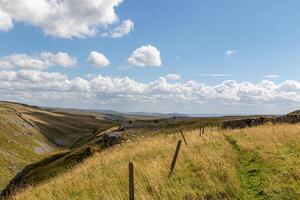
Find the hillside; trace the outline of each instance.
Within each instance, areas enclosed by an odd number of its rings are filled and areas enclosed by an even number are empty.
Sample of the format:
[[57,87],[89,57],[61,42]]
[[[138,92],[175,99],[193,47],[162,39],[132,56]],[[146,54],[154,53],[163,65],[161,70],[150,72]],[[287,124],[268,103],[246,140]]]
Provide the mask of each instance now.
[[188,146],[182,144],[174,173],[169,180],[168,172],[177,141],[183,137],[176,131],[167,135],[158,134],[150,136],[144,135],[130,140],[116,147],[97,152],[78,166],[46,182],[24,190],[14,197],[15,200],[24,199],[32,200],[65,199],[128,199],[128,162],[132,160],[135,166],[136,199],[244,199],[297,199],[300,195],[300,125],[290,125],[286,124],[276,125],[269,124],[253,128],[247,128],[239,130],[217,130],[213,128],[206,129],[205,135],[200,136],[197,129],[185,133]]
[[[152,135],[165,133],[169,133],[173,131],[178,131],[180,127],[191,129],[204,125],[215,125],[224,119],[214,118],[184,118],[180,117],[159,119],[151,117],[137,116],[121,116],[117,119],[107,118],[98,118],[87,111],[69,110],[63,113],[62,109],[53,110],[16,103],[6,102],[0,102],[0,129],[1,144],[0,153],[1,159],[0,172],[1,176],[0,191],[11,181],[7,188],[21,187],[21,182],[23,187],[44,181],[50,177],[54,176],[58,173],[76,165],[86,158],[97,152],[102,150],[104,146],[99,146],[96,141],[103,136],[104,131],[113,128],[121,132],[125,138],[130,139],[144,135]],[[99,113],[95,113],[99,116],[106,114]]]
[[14,103],[5,103],[1,103],[2,107],[8,107],[15,110],[15,112],[20,113],[22,116],[23,120],[27,121],[33,125],[33,127],[37,129],[41,132],[47,137],[49,141],[59,146],[68,147],[72,145],[78,139],[91,134],[94,130],[105,130],[117,124],[112,121],[97,119],[93,116],[88,115],[76,114],[52,112],[38,107]]
[[57,147],[47,140],[47,139],[40,131],[35,128],[29,123],[22,119],[22,116],[18,113],[12,108],[5,103],[5,107],[0,103],[0,188],[2,189],[8,181],[10,179],[20,170],[25,166],[46,156],[50,153],[54,151]]
[[296,110],[290,113],[288,114],[291,115],[300,115],[300,110]]
[[11,178],[25,166],[55,153],[57,153],[69,147],[80,138],[92,135],[94,131],[99,130],[99,131],[107,129],[115,125],[115,122],[96,119],[97,118],[91,116],[49,112],[39,107],[7,102],[0,102],[0,190],[6,185]]
[[112,127],[104,132],[100,129],[93,131],[93,134],[82,137],[79,139],[72,145],[64,151],[59,152],[37,162],[28,165],[16,175],[2,192],[1,195],[8,196],[23,188],[43,182],[52,177],[59,175],[60,172],[65,171],[79,164],[85,159],[94,155],[98,152],[100,152],[107,148],[107,144],[108,140],[104,138],[108,134],[112,134],[116,133],[121,135],[121,141],[132,140],[139,138],[148,137],[156,135],[169,134],[179,131],[179,128],[184,128],[185,130],[189,130],[206,125],[217,125],[222,119],[209,118],[205,119],[191,118],[171,118],[169,119],[160,119],[128,121],[119,126]]

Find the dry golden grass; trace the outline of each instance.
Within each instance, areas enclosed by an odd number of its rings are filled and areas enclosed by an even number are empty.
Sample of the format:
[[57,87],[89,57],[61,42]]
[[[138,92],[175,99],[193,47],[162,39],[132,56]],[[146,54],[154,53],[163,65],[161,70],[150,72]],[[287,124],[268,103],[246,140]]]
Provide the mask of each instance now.
[[[296,199],[299,194],[299,172],[300,164],[298,160],[300,151],[299,141],[300,125],[267,125],[261,127],[229,131],[218,131],[214,129],[207,130],[205,135],[200,137],[197,130],[185,133],[188,143],[187,147],[183,142],[172,178],[168,179],[168,172],[177,142],[181,138],[180,134],[155,136],[150,138],[141,138],[135,141],[125,143],[97,154],[77,167],[47,182],[34,187],[28,188],[14,197],[15,200],[56,200],[75,199],[86,200],[90,199],[117,200],[128,199],[128,162],[133,160],[135,168],[135,175],[136,199],[146,200],[151,199],[279,199]],[[250,157],[250,163],[246,162]],[[251,160],[254,154],[255,159]]]

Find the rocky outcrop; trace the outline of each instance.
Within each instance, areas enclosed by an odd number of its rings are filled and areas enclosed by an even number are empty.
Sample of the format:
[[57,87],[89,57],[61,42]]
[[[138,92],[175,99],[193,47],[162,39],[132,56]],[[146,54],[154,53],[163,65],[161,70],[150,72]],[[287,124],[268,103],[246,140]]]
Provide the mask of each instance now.
[[121,142],[123,138],[122,137],[122,133],[120,132],[109,132],[111,133],[106,133],[101,136],[101,137],[96,140],[96,144],[104,144],[105,147],[110,147],[116,144],[122,143]]

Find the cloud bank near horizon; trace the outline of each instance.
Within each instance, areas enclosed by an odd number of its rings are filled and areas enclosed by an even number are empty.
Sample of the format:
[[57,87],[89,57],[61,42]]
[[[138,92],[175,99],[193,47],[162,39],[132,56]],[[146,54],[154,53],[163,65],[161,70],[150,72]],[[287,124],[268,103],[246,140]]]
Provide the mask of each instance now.
[[168,81],[168,77],[161,77],[156,80],[146,83],[139,82],[128,77],[115,77],[98,75],[89,79],[78,77],[71,79],[66,75],[55,72],[47,72],[35,70],[26,70],[14,71],[11,70],[7,71],[0,71],[0,95],[2,100],[21,101],[36,103],[42,102],[46,105],[54,105],[59,102],[63,106],[78,106],[83,105],[87,107],[108,106],[122,107],[126,108],[126,104],[143,106],[148,105],[154,105],[149,109],[157,110],[159,107],[168,105],[171,113],[172,109],[171,105],[193,105],[195,112],[200,112],[202,108],[207,105],[214,106],[240,107],[241,106],[278,106],[299,105],[300,101],[300,82],[289,80],[276,84],[269,80],[264,80],[257,84],[246,82],[237,82],[234,80],[227,80],[215,85],[209,85],[192,80],[184,82],[180,82]]

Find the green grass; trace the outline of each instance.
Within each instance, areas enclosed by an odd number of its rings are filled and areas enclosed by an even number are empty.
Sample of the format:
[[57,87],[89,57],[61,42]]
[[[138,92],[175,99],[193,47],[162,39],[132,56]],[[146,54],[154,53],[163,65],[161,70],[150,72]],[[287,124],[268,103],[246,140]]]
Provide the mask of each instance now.
[[244,185],[245,193],[249,199],[286,199],[288,200],[299,199],[300,195],[300,163],[299,159],[300,153],[300,125],[266,125],[264,126],[255,128],[230,131],[225,131],[226,138],[230,141],[233,147],[236,151],[240,161],[238,167],[242,184]]
[[244,190],[244,195],[243,193],[244,198],[249,199],[267,199],[267,197],[264,191],[264,185],[263,168],[264,166],[262,161],[257,152],[250,150],[243,149],[238,145],[236,140],[232,137],[234,136],[225,135],[226,140],[230,143],[238,155],[239,160],[238,171],[242,187]]

